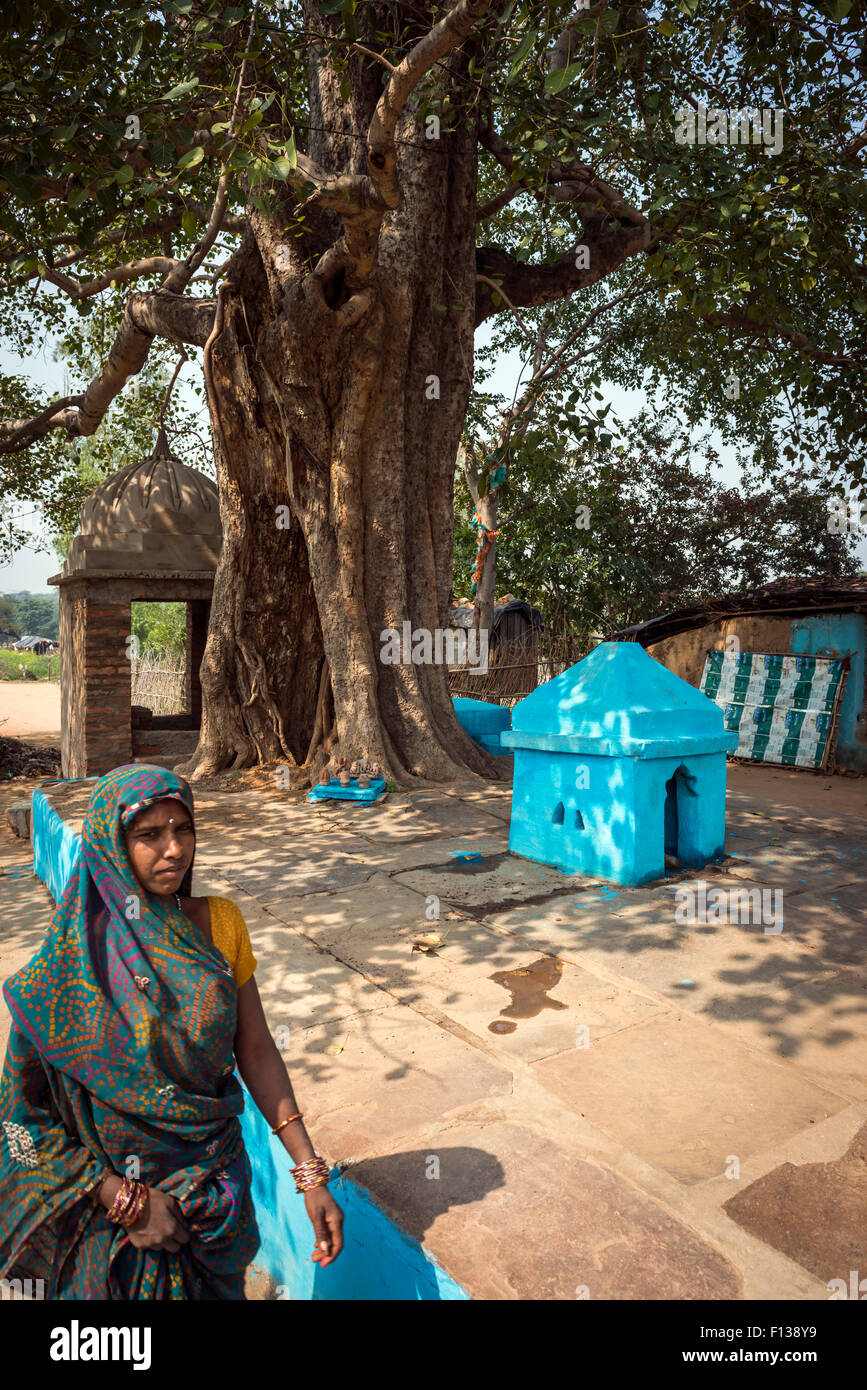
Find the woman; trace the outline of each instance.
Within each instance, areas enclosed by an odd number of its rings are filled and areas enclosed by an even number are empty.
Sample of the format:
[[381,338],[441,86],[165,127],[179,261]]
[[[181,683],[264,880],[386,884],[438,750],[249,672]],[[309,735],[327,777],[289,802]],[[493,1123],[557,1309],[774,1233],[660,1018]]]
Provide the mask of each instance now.
[[325,1267],[342,1251],[342,1211],[327,1189],[328,1164],[314,1156],[279,1052],[268,1030],[253,976],[255,965],[244,920],[230,899],[189,897],[195,846],[192,791],[186,781],[161,768],[140,764],[118,767],[98,781],[83,823],[80,855],[39,952],[2,990],[13,1020],[0,1091],[0,1278],[43,1278],[46,1299],[244,1299],[244,1273],[260,1243],[250,1195],[251,1170],[238,1119],[244,1103],[234,1061],[258,1107],[291,1156],[318,1244],[311,1258]]

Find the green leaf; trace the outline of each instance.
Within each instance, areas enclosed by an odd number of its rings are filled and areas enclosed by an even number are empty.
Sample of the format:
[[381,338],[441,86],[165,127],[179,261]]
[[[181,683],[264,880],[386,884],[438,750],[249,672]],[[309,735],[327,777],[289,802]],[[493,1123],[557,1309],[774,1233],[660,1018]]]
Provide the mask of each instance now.
[[667,37],[673,36],[678,32],[674,23],[668,19],[664,19],[656,25],[657,32]]
[[134,170],[132,166],[128,164],[124,164],[117,172],[115,177],[118,184],[125,184],[131,181],[134,177]]
[[294,136],[294,130],[289,137],[285,144],[285,157],[293,169],[297,167],[297,154]]
[[190,209],[185,209],[182,215],[181,223],[184,233],[193,240],[195,238],[197,230],[197,218],[194,212]]
[[318,9],[321,14],[335,14],[343,10],[348,8],[348,0],[326,0],[326,3],[318,6]]
[[193,168],[202,162],[205,153],[204,148],[200,146],[196,146],[185,154],[177,163],[178,170]]
[[544,85],[547,92],[554,94],[558,93],[577,78],[583,72],[585,64],[581,62],[574,62],[547,75]]
[[509,78],[512,78],[517,72],[526,58],[532,47],[537,37],[536,33],[531,29],[524,37],[519,44],[513,56],[512,63],[509,72]]
[[165,93],[161,100],[166,101],[171,100],[195,90],[199,85],[199,79],[196,77],[180,84]]

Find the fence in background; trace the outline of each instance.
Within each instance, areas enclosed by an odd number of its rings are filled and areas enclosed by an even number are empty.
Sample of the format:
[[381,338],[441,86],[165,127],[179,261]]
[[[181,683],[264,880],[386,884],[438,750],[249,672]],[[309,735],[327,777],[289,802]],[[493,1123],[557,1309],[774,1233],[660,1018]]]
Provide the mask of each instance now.
[[174,658],[170,653],[157,654],[147,651],[131,660],[131,704],[145,706],[156,716],[178,714],[185,712],[185,656],[179,652]]
[[511,708],[540,685],[563,673],[589,653],[592,644],[567,632],[544,631],[531,633],[521,639],[499,644],[489,654],[487,672],[477,672],[470,666],[451,668],[449,674],[449,686],[452,697],[479,699]]

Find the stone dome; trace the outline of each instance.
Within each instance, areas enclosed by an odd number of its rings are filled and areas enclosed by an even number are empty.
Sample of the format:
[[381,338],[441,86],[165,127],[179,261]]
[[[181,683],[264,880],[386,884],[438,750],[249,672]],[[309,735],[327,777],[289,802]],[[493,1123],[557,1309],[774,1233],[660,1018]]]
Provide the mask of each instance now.
[[99,485],[81,507],[79,532],[72,540],[64,570],[66,574],[79,571],[167,572],[214,570],[223,540],[216,484],[198,470],[187,466],[171,453],[164,431],[160,429],[153,453],[122,468]]
[[140,529],[154,529],[177,533],[221,533],[217,488],[213,481],[199,471],[184,464],[171,453],[164,432],[160,430],[153,453],[139,461],[131,463],[102,482],[83,504],[79,530],[83,536]]

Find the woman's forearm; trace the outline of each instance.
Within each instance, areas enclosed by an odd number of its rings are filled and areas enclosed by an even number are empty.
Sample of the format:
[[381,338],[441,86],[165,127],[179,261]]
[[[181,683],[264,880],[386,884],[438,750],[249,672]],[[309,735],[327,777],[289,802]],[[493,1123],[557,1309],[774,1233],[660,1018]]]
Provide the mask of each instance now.
[[[258,1108],[272,1129],[299,1110],[287,1072],[285,1062],[276,1046],[249,1055],[236,1054],[238,1069]],[[278,1136],[296,1165],[315,1155],[315,1151],[304,1126],[303,1121],[299,1119],[282,1126]]]
[[111,1207],[122,1184],[122,1178],[114,1173],[107,1173],[99,1187],[97,1194],[97,1201],[108,1211]]

